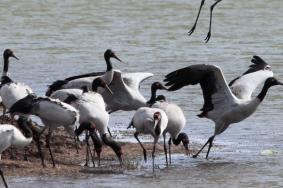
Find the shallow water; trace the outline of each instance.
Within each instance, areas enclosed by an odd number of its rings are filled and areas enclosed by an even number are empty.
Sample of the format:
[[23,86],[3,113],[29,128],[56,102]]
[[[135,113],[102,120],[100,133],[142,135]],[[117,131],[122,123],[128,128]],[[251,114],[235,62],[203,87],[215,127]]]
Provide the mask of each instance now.
[[[253,55],[259,55],[271,64],[276,76],[283,80],[283,69],[281,64],[283,52],[282,24],[283,10],[283,0],[231,1],[222,1],[215,9],[211,40],[208,44],[204,44],[204,40],[208,27],[209,4],[214,1],[208,0],[203,10],[195,33],[190,38],[185,34],[191,27],[196,16],[200,1],[196,0],[181,0],[177,2],[170,0],[147,1],[127,0],[120,1],[114,0],[100,1],[96,0],[40,1],[31,0],[19,1],[2,0],[0,6],[1,41],[0,49],[12,48],[21,61],[12,60],[10,70],[11,76],[14,80],[24,82],[31,86],[38,95],[43,95],[46,90],[46,86],[55,80],[82,73],[105,70],[103,52],[108,48],[114,49],[119,57],[129,64],[125,65],[114,62],[115,67],[125,72],[147,71],[154,73],[154,77],[144,82],[140,89],[148,99],[150,83],[156,80],[162,80],[164,75],[175,69],[197,63],[209,63],[221,66],[228,82],[246,70]],[[41,187],[63,187],[77,187],[94,185],[98,187],[130,187],[134,184],[138,187],[146,187],[156,184],[162,187],[183,187],[190,184],[196,187],[278,187],[282,186],[283,153],[282,98],[281,94],[283,90],[280,86],[271,88],[265,100],[254,115],[243,122],[233,125],[221,135],[216,138],[215,143],[221,147],[212,148],[209,161],[201,159],[193,159],[180,155],[174,155],[174,165],[168,169],[164,169],[164,161],[162,157],[157,163],[161,168],[153,179],[151,175],[151,164],[147,164],[140,170],[128,172],[118,175],[91,175],[85,179],[61,178],[9,178],[10,187],[36,186]],[[180,105],[184,110],[187,120],[187,126],[184,131],[188,133],[192,141],[196,143],[204,143],[213,132],[213,123],[205,119],[200,119],[196,117],[202,104],[201,92],[198,86],[184,88],[174,94],[159,92],[166,95],[168,99]],[[122,112],[111,115],[110,125],[119,140],[132,140],[132,137],[119,132],[125,129],[133,113]],[[261,154],[266,150],[271,150],[275,153],[270,156]]]

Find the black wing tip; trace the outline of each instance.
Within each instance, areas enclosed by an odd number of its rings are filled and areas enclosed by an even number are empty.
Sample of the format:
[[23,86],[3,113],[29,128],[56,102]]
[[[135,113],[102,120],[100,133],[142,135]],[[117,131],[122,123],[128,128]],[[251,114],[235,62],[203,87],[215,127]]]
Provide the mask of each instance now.
[[264,65],[268,65],[269,64],[265,62],[262,58],[257,55],[254,55],[251,60],[251,62],[257,65],[264,64]]

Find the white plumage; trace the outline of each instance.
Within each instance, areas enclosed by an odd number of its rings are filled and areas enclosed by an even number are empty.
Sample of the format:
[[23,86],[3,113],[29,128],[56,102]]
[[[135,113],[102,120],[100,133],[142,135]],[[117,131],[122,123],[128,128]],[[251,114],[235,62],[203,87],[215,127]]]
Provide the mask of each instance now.
[[1,158],[1,153],[8,148],[12,146],[15,147],[19,148],[23,148],[31,143],[32,139],[32,137],[28,138],[25,137],[21,131],[19,131],[19,129],[12,125],[8,124],[1,124],[0,127],[0,160]]
[[183,112],[181,108],[175,104],[173,103],[169,103],[165,101],[161,102],[157,102],[151,107],[163,109],[166,114],[168,118],[168,123],[164,133],[169,133],[171,138],[173,139],[177,139],[177,137],[182,129],[184,128],[186,124],[186,120]]
[[80,124],[84,122],[89,122],[93,123],[100,134],[101,135],[103,135],[107,133],[107,128],[109,120],[109,115],[106,111],[105,108],[105,104],[103,99],[101,95],[97,93],[90,92],[86,93],[85,93],[79,97],[79,99],[75,101],[70,104],[77,109],[79,109],[78,110],[80,114],[80,118],[79,120]]
[[[168,118],[168,123],[166,128],[163,133],[164,138],[166,137],[166,133],[170,133],[170,138],[168,143],[169,145],[169,160],[171,165],[171,144],[172,140],[175,145],[179,145],[182,141],[187,153],[188,155],[189,153],[188,145],[189,143],[189,139],[186,133],[181,133],[181,130],[185,127],[186,123],[186,119],[182,110],[179,106],[173,103],[171,103],[167,102],[165,96],[161,95],[160,95],[156,97],[156,93],[158,89],[161,90],[168,90],[159,82],[153,82],[151,86],[151,97],[147,104],[152,107],[162,109],[166,114]],[[168,165],[167,154],[167,149],[166,144],[164,139],[164,149],[166,156],[166,162]]]
[[102,96],[98,93],[91,92],[88,92],[84,93],[78,97],[71,95],[65,100],[77,109],[79,110],[80,116],[80,126],[76,132],[78,136],[83,130],[87,130],[92,131],[96,130],[99,132],[100,136],[105,144],[111,147],[116,154],[121,164],[122,162],[122,150],[119,144],[110,138],[107,137],[107,129],[109,121],[109,115],[105,108],[105,104]]
[[153,165],[153,173],[154,171],[154,165],[155,151],[156,143],[158,142],[159,138],[163,133],[167,126],[168,120],[166,113],[162,110],[157,108],[141,107],[136,111],[128,128],[132,126],[135,128],[135,133],[134,135],[137,140],[141,146],[143,150],[145,162],[147,160],[146,151],[139,139],[138,136],[140,133],[144,134],[148,134],[152,135],[154,139],[152,155],[153,161],[152,159]]
[[112,95],[107,92],[103,92],[102,95],[107,105],[107,111],[112,112],[114,112],[120,110],[129,111],[138,109],[138,108],[146,106],[146,100],[140,92],[139,89],[140,85],[144,80],[153,76],[153,74],[151,73],[145,73],[141,72],[135,73],[121,73],[120,71],[116,70],[115,69],[113,80],[109,86],[112,91],[113,91],[113,95]]
[[58,100],[62,101],[66,100],[68,96],[72,94],[73,95],[77,97],[79,97],[83,94],[83,90],[79,89],[59,89],[61,90],[57,90],[50,95],[51,98],[56,99],[60,99]]
[[33,93],[32,89],[28,86],[24,84],[20,83],[14,82],[8,77],[9,59],[11,57],[18,59],[14,54],[12,50],[8,49],[6,49],[3,54],[4,60],[3,72],[2,73],[0,91],[0,95],[2,99],[2,104],[3,102],[4,107],[9,109],[15,102],[25,97],[30,93]]
[[47,98],[39,98],[33,105],[33,107],[31,111],[31,114],[38,116],[42,121],[44,125],[52,129],[54,129],[58,127],[63,126],[70,135],[74,135],[74,130],[78,120],[79,120],[79,114],[77,110],[73,107],[70,105],[55,99]]
[[3,105],[8,109],[10,109],[13,104],[19,100],[27,96],[28,94],[33,93],[32,89],[28,86],[22,83],[18,83],[12,82],[2,85],[2,86],[0,90],[0,97],[1,95]]
[[[132,124],[133,126],[136,130],[136,132],[144,134],[149,134],[153,136],[155,138],[154,139],[158,140],[159,136],[161,136],[167,126],[168,120],[166,113],[162,110],[158,108],[156,108],[140,107],[135,113],[132,119]],[[158,127],[154,118],[154,114],[158,111],[161,115],[160,123]],[[156,129],[159,128],[158,134],[157,135]]]
[[[19,148],[23,148],[31,143],[32,139],[32,134],[29,135],[29,137],[25,137],[15,126],[8,124],[1,124],[0,127],[0,160],[1,158],[1,153],[11,146]],[[0,170],[0,174],[3,180],[5,187],[7,188],[8,186],[4,177],[4,175],[1,169]]]
[[174,91],[179,89],[187,85],[194,85],[200,83],[201,87],[203,91],[204,103],[202,110],[202,113],[197,116],[201,117],[205,117],[214,121],[215,123],[215,130],[213,136],[210,137],[206,143],[201,149],[194,157],[196,157],[205,146],[209,143],[208,151],[206,156],[207,158],[215,136],[223,132],[230,124],[239,122],[250,116],[256,110],[258,106],[264,98],[268,90],[271,86],[276,85],[283,84],[272,77],[267,79],[262,90],[258,96],[250,100],[243,99],[239,99],[233,94],[228,86],[220,68],[216,66],[210,65],[193,65],[191,66],[177,70],[167,75],[165,81],[168,82],[166,85],[171,86],[168,90]]
[[[37,97],[33,95],[28,95],[28,96],[16,102],[10,109],[10,113],[13,115],[19,114],[22,115],[24,114],[29,115],[35,115],[39,117],[44,125],[49,128],[49,132],[46,139],[49,150],[53,164],[53,167],[55,167],[55,163],[50,146],[50,141],[51,135],[53,130],[58,127],[63,126],[70,135],[74,136],[75,127],[78,123],[79,119],[79,112],[75,108],[70,105],[63,102],[57,99],[52,99],[48,97]],[[45,166],[44,162],[41,163]]]

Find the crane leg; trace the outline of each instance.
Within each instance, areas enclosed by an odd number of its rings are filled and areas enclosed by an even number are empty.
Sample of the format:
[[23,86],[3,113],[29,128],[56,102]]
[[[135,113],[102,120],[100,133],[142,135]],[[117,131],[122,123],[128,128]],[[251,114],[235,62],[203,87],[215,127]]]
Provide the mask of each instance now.
[[40,141],[40,138],[37,138],[35,139],[38,150],[39,155],[41,159],[42,167],[45,168],[46,166],[44,162],[44,156],[42,152]]
[[96,132],[97,131],[90,131],[89,134],[90,132],[90,136],[93,142],[95,151],[97,153],[98,161],[98,166],[100,166],[100,154],[102,150],[102,142],[98,136]]
[[2,169],[0,167],[0,174],[2,178],[3,182],[5,186],[5,188],[8,188],[8,186],[3,173]]
[[[79,140],[77,135],[74,136],[75,146],[77,154],[79,154],[78,147],[78,140]],[[77,126],[75,129],[77,130]]]
[[85,138],[86,146],[86,150],[85,165],[83,166],[88,166],[89,160],[89,144],[88,139],[89,139],[88,135],[88,131],[86,129],[85,134]]
[[51,129],[49,127],[48,134],[46,137],[46,143],[49,150],[50,156],[52,161],[53,167],[55,167],[55,163],[51,148],[50,141],[52,133]]
[[211,36],[211,32],[212,22],[212,13],[214,8],[218,3],[222,1],[223,0],[216,0],[216,1],[210,8],[210,19],[209,30],[206,38],[205,39],[206,44],[209,40]]
[[212,147],[212,143],[215,137],[215,135],[214,135],[210,137],[207,141],[197,153],[198,154],[193,155],[193,158],[196,158],[199,154],[209,142],[209,145],[210,143],[209,147],[206,158],[207,158],[211,147]]
[[213,140],[214,140],[214,136],[213,136],[210,141],[209,144],[208,150],[206,156],[206,160],[208,157],[209,153],[212,146]]
[[135,131],[134,136],[139,143],[143,150],[143,153],[145,162],[147,162],[147,156],[146,151],[143,145],[140,141],[138,137],[138,134],[140,133],[136,132]]
[[108,132],[111,138],[112,137],[113,137],[111,133],[111,131],[109,127],[107,127]]
[[172,140],[170,136],[168,143],[169,147],[169,162],[171,165],[171,147],[172,141],[171,143]]
[[166,162],[166,166],[168,166],[168,158],[167,153],[166,140],[166,135],[165,134],[163,135],[164,141],[164,149]]
[[155,152],[157,140],[156,138],[154,141],[152,153],[152,161],[153,175],[155,171]]
[[188,33],[189,36],[193,33],[196,27],[199,17],[201,10],[204,4],[205,0],[202,0],[200,6],[196,19],[194,24],[190,31]]

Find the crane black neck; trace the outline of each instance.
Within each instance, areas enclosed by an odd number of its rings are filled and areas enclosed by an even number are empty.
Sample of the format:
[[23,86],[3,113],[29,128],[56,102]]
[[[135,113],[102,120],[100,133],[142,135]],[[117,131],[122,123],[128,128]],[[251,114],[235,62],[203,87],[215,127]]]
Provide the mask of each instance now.
[[149,104],[151,107],[153,105],[156,99],[156,95],[157,89],[155,87],[151,87],[151,97],[149,101],[146,103]]
[[113,69],[112,64],[110,60],[111,57],[104,55],[105,61],[106,61],[107,69],[106,71],[111,71]]
[[188,144],[189,140],[189,139],[186,133],[180,133],[176,139],[174,138],[172,138],[173,144],[175,145],[179,145],[181,142],[182,141],[184,145],[187,144]]
[[266,80],[262,89],[262,90],[257,97],[260,101],[264,101],[263,100],[265,97],[269,88],[276,85],[279,85],[278,81],[276,79],[275,82],[273,78],[270,78]]
[[92,131],[92,128],[91,123],[87,122],[82,122],[84,123],[81,123],[79,127],[75,130],[75,134],[78,136],[85,130],[86,130]]
[[118,158],[120,162],[121,164],[122,162],[122,149],[120,145],[121,144],[119,144],[111,138],[107,137],[107,134],[103,134],[102,137],[102,139],[104,143],[112,148]]
[[26,137],[28,138],[32,138],[33,137],[33,133],[30,127],[31,121],[29,118],[22,116],[21,115],[17,121],[18,124],[20,129],[24,132]]
[[8,71],[9,63],[9,56],[3,55],[4,61],[3,72],[2,76],[6,76]]

